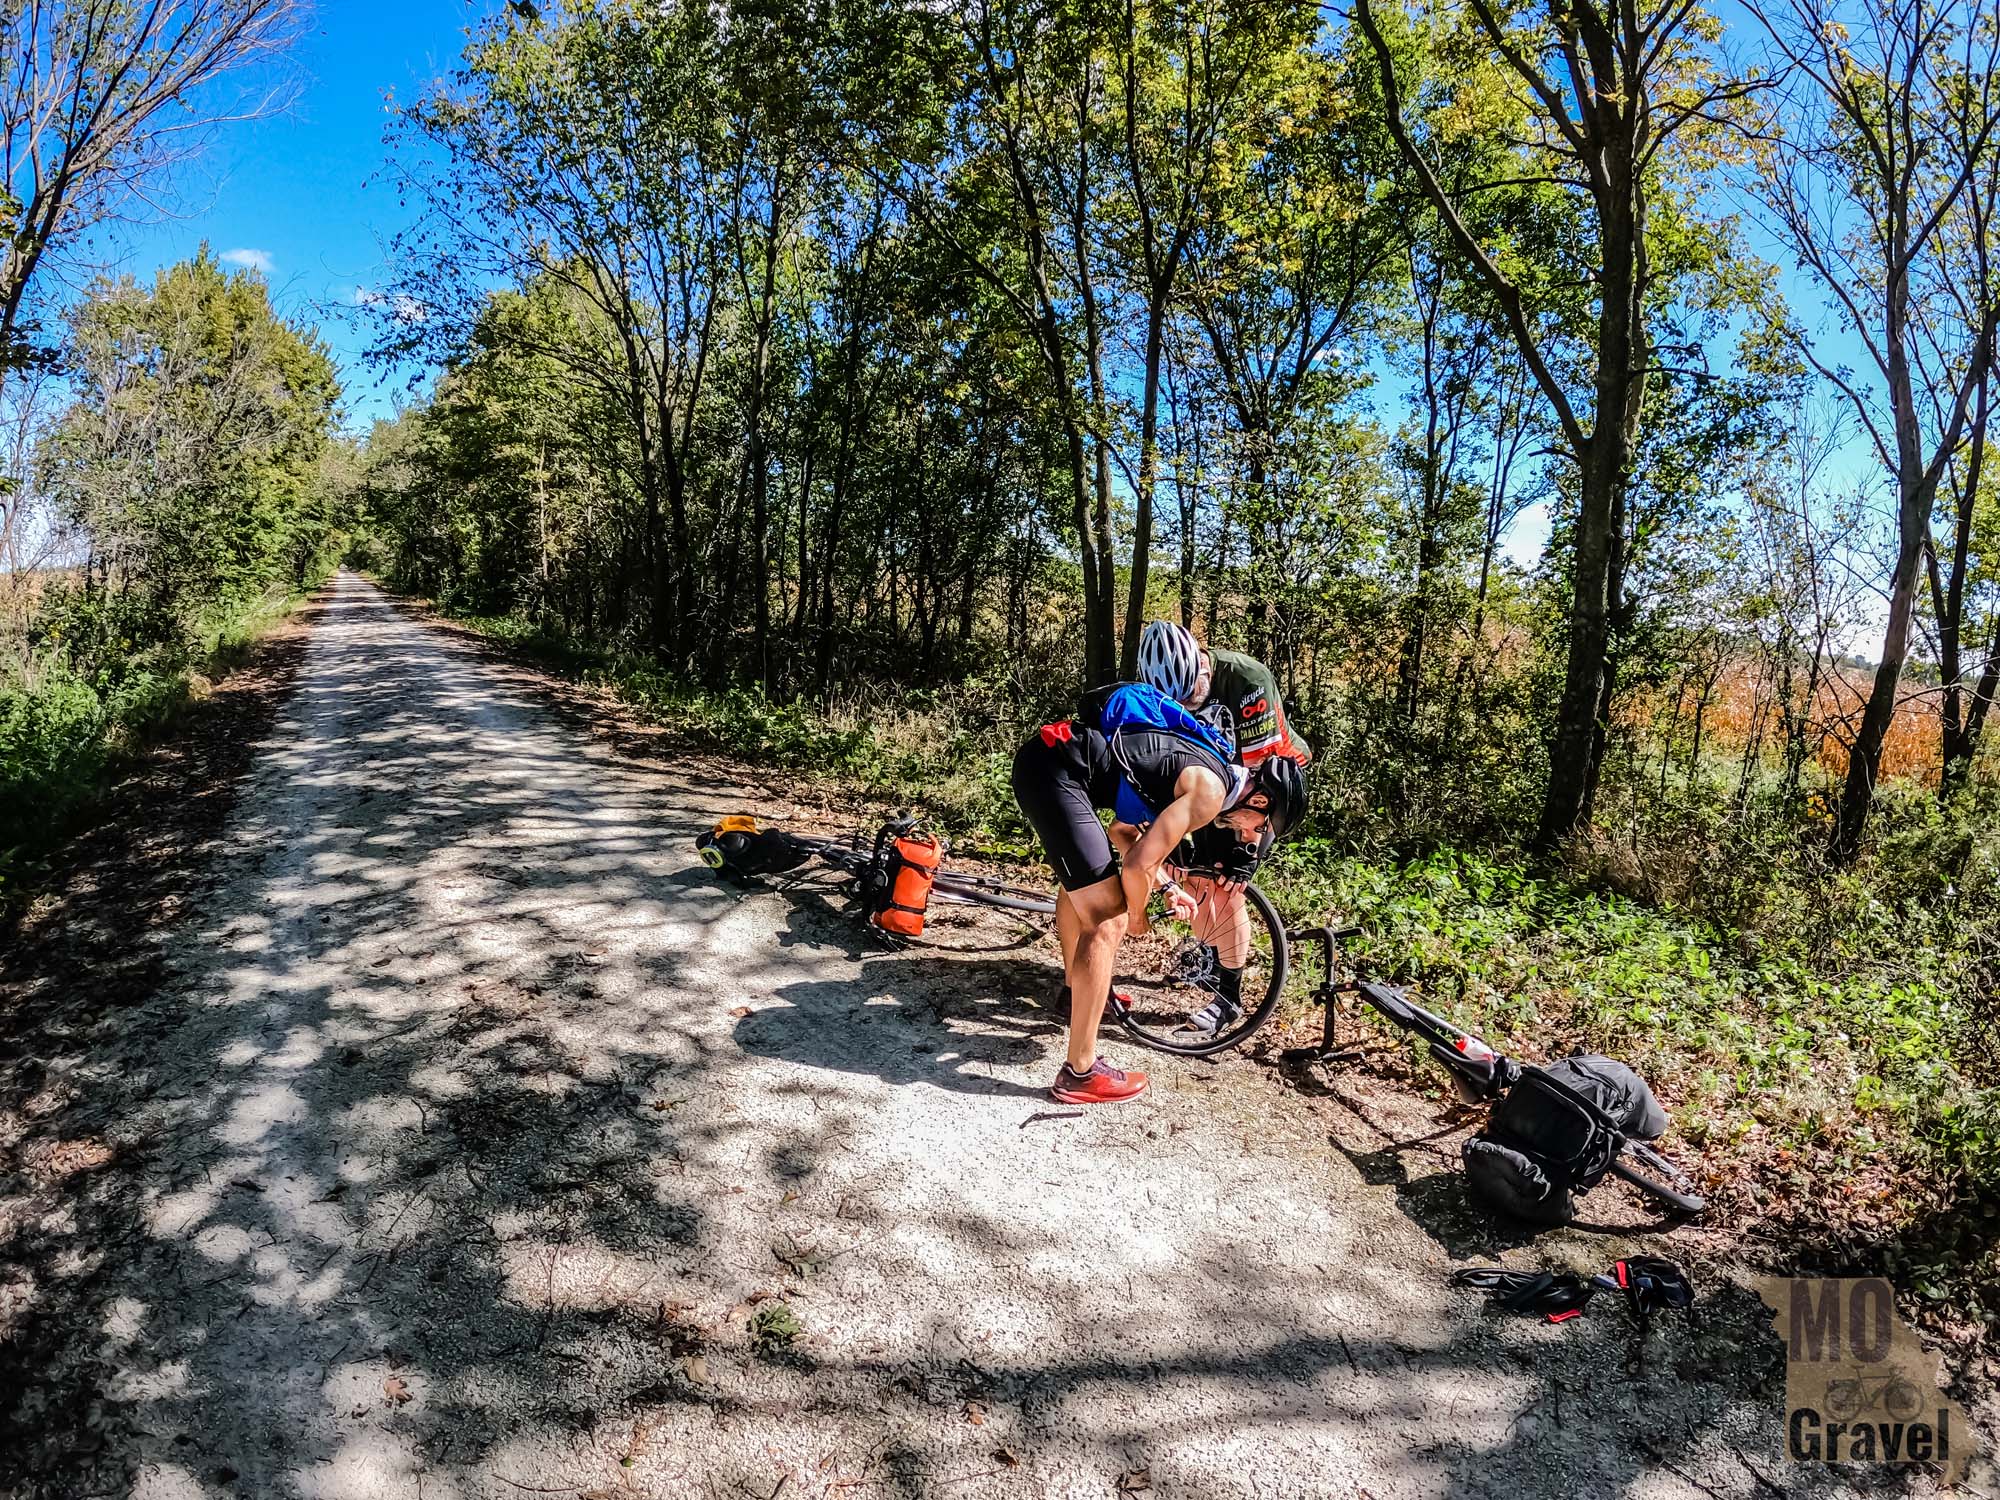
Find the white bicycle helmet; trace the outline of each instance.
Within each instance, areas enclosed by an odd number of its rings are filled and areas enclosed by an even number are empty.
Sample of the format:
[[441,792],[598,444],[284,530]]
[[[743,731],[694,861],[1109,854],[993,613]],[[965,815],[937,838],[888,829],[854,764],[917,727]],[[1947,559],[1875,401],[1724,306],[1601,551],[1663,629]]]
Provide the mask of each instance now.
[[1165,620],[1155,620],[1147,624],[1142,632],[1138,655],[1138,670],[1141,678],[1167,696],[1184,703],[1188,701],[1201,671],[1201,651],[1193,635],[1180,625]]

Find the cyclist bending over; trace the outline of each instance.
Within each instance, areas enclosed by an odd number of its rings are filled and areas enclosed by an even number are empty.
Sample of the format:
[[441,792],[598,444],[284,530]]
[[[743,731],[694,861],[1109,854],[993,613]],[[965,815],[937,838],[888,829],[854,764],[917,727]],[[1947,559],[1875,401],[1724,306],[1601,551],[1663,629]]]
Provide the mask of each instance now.
[[[1202,648],[1190,631],[1172,622],[1155,620],[1142,633],[1138,664],[1141,678],[1194,711],[1199,718],[1227,729],[1241,764],[1256,771],[1281,760],[1294,766],[1303,808],[1303,769],[1311,760],[1311,748],[1290,729],[1274,674],[1260,662],[1244,654]],[[1190,1018],[1185,1029],[1213,1034],[1242,1015],[1241,984],[1250,938],[1244,890],[1273,842],[1270,832],[1249,843],[1226,837],[1218,829],[1199,829],[1169,867],[1192,864],[1221,869],[1210,900],[1206,878],[1197,878],[1200,913],[1194,924],[1197,938],[1214,952],[1216,998]],[[1137,828],[1114,825],[1112,835],[1121,847],[1137,836]]]
[[[1119,1102],[1136,1096],[1148,1086],[1145,1073],[1118,1069],[1094,1052],[1120,940],[1147,932],[1146,906],[1169,856],[1188,834],[1219,824],[1232,842],[1256,843],[1289,827],[1303,810],[1303,787],[1289,761],[1280,772],[1250,771],[1232,762],[1224,737],[1146,684],[1120,684],[1085,695],[1076,719],[1045,724],[1019,748],[1013,765],[1012,786],[1025,817],[1035,830],[1058,879],[1057,925],[1070,1001],[1069,1053],[1050,1093],[1064,1103]],[[1122,861],[1097,813],[1109,809],[1123,825],[1149,825],[1126,842]],[[1183,892],[1168,896],[1183,919],[1193,919],[1194,903]]]

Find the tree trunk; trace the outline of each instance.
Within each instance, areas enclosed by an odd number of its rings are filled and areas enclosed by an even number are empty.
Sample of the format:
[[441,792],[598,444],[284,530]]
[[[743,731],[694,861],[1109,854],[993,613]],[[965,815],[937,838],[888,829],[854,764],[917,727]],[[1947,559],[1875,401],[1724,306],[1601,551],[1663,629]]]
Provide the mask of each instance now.
[[1154,286],[1149,301],[1145,345],[1145,371],[1142,392],[1140,432],[1141,441],[1127,607],[1120,659],[1120,674],[1124,679],[1136,679],[1140,637],[1147,610],[1155,492],[1158,464],[1158,412],[1166,301],[1171,287]]
[[1988,641],[1985,658],[1978,685],[1967,711],[1965,729],[1966,753],[1964,768],[1969,771],[1972,758],[1976,753],[1989,709],[2000,686],[2000,613],[1996,613],[1992,635]]
[[1974,413],[1967,435],[1968,452],[1965,475],[1955,489],[1955,523],[1950,574],[1947,584],[1940,590],[1934,549],[1927,547],[1937,619],[1940,667],[1942,676],[1940,800],[1949,800],[1966,779],[1975,745],[1970,730],[1970,710],[1963,691],[1964,664],[1961,643],[1965,629],[1966,589],[1975,508],[1979,494],[1989,410],[1989,380],[1983,375],[1976,388]]
[[1859,853],[1878,778],[1883,747],[1896,710],[1903,668],[1907,659],[1925,529],[1923,518],[1929,515],[1930,487],[1919,485],[1917,496],[1906,498],[1900,517],[1901,542],[1891,582],[1890,605],[1880,660],[1864,710],[1861,725],[1849,753],[1849,766],[1828,852],[1836,865],[1850,864]]
[[1934,466],[1924,462],[1909,348],[1908,304],[1910,287],[1906,256],[1886,288],[1884,330],[1887,355],[1887,384],[1892,405],[1898,486],[1898,551],[1891,577],[1889,606],[1881,657],[1850,753],[1846,778],[1829,845],[1829,856],[1836,865],[1850,865],[1859,854],[1879,775],[1882,750],[1897,707],[1903,668],[1906,662],[1921,565],[1946,446]]
[[1108,405],[1102,353],[1102,326],[1096,292],[1089,268],[1089,243],[1085,228],[1085,195],[1080,189],[1072,229],[1084,323],[1086,364],[1093,415],[1091,544],[1097,556],[1097,593],[1086,605],[1086,669],[1089,686],[1112,680],[1118,669],[1115,611],[1115,539],[1112,528],[1111,479],[1108,440],[1100,428]]
[[1607,735],[1612,680],[1607,673],[1621,552],[1626,472],[1638,427],[1646,345],[1640,325],[1643,226],[1631,177],[1633,161],[1613,143],[1605,150],[1607,186],[1599,201],[1604,277],[1599,314],[1594,425],[1579,454],[1580,488],[1564,686],[1549,744],[1550,776],[1534,847],[1545,854],[1588,824]]

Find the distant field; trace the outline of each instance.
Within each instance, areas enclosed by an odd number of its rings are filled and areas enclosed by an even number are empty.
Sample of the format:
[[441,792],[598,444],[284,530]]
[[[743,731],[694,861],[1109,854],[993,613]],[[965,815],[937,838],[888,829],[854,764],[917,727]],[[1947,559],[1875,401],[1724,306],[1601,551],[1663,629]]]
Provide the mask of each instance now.
[[[1728,668],[1702,715],[1704,747],[1740,749],[1757,734],[1766,753],[1775,751],[1782,737],[1766,687],[1746,663]],[[1904,684],[1884,748],[1881,773],[1936,784],[1941,760],[1940,689],[1935,685],[1909,679]],[[1841,666],[1820,686],[1813,718],[1815,732],[1822,738],[1816,761],[1832,778],[1846,775],[1849,742],[1873,683],[1871,671]],[[1634,704],[1633,720],[1661,725],[1671,716],[1672,702],[1664,692]],[[1685,733],[1694,715],[1693,689],[1683,694],[1679,732]]]

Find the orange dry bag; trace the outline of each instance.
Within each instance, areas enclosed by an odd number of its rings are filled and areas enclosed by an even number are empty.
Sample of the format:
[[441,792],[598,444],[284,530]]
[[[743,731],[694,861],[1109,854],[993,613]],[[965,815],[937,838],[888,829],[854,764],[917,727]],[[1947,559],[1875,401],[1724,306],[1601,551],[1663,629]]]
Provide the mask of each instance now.
[[902,937],[914,937],[922,934],[927,904],[943,851],[941,842],[928,834],[912,834],[895,838],[889,863],[887,889],[882,903],[872,914],[872,920],[883,930]]

